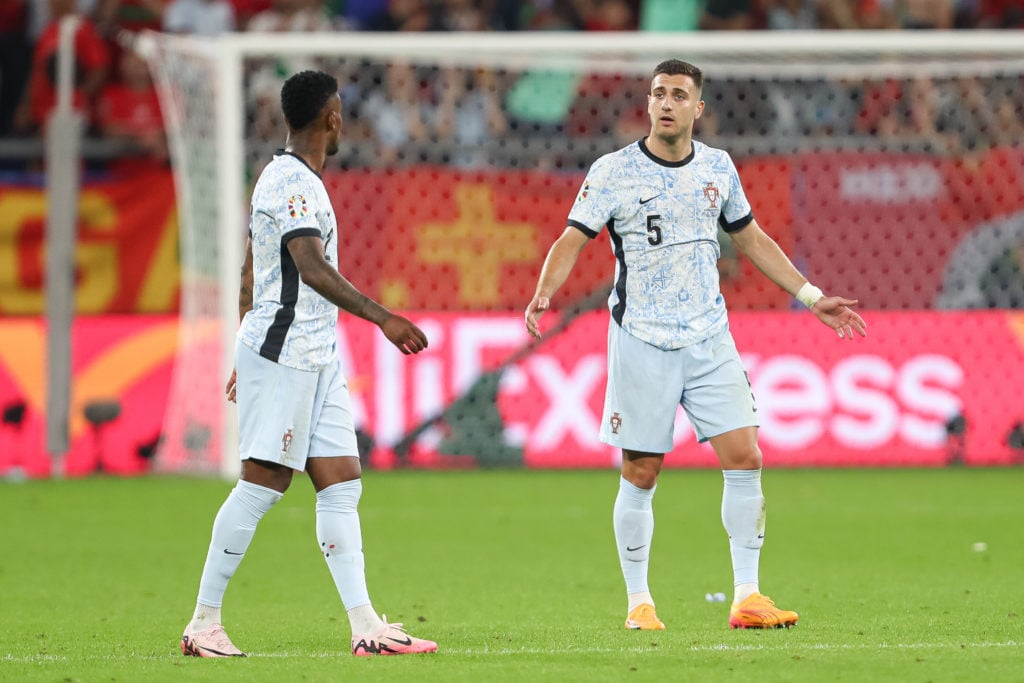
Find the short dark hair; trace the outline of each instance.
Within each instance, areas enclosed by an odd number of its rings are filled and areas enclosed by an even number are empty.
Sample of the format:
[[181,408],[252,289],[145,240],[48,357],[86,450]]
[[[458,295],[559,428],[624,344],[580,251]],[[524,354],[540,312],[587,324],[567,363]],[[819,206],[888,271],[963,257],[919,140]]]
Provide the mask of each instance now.
[[288,127],[292,130],[301,130],[313,122],[331,97],[338,93],[338,82],[336,78],[321,71],[306,70],[295,74],[286,80],[281,89],[281,106]]
[[691,77],[698,91],[702,90],[703,84],[703,74],[701,69],[690,63],[677,59],[669,59],[658,64],[653,71],[652,78],[660,74],[671,75],[685,75]]

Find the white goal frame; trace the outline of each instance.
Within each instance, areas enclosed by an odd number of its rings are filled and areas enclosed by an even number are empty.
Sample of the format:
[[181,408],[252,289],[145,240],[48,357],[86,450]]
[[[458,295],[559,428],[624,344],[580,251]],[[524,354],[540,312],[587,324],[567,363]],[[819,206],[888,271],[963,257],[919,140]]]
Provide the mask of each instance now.
[[[237,299],[247,214],[245,174],[243,65],[247,58],[266,56],[314,56],[396,58],[446,65],[480,65],[522,68],[541,65],[556,69],[560,63],[591,72],[614,70],[630,73],[649,73],[657,62],[674,56],[697,64],[712,78],[728,76],[843,76],[902,77],[963,72],[973,74],[1013,70],[1024,73],[1024,41],[1018,31],[825,31],[668,33],[654,32],[605,33],[565,32],[458,33],[230,33],[211,39],[145,33],[137,37],[136,45],[151,61],[158,56],[157,46],[215,62],[215,108],[218,248],[217,285],[219,320],[219,364],[223,381],[233,365],[234,340],[238,322]],[[175,138],[173,107],[165,88],[161,88],[162,103],[169,116],[171,148],[184,240],[190,218],[187,168],[181,141]],[[237,421],[233,410],[224,410],[220,446],[220,473],[227,478],[237,475]],[[757,58],[769,54],[772,61]]]

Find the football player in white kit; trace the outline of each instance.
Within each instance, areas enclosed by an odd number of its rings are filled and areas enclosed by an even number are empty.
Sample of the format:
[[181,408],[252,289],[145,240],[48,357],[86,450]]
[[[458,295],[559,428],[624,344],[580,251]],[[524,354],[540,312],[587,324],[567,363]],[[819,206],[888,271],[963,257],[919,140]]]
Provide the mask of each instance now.
[[692,139],[693,125],[703,112],[701,69],[674,58],[656,66],[647,102],[652,127],[649,136],[594,162],[569,214],[568,226],[548,252],[534,296],[524,313],[527,330],[540,339],[539,320],[557,290],[567,279],[582,248],[607,226],[616,262],[614,285],[609,298],[608,377],[600,439],[623,450],[620,486],[613,510],[614,533],[628,597],[626,629],[664,630],[648,586],[648,568],[654,529],[652,502],[665,453],[672,449],[675,411],[682,405],[700,440],[710,442],[725,474],[721,517],[730,541],[735,590],[728,623],[734,628],[790,627],[799,620],[796,612],[779,609],[758,588],[758,563],[765,530],[765,507],[761,484],[762,456],[757,444],[757,414],[750,386],[728,327],[726,308],[719,288],[717,227],[721,224],[738,250],[774,283],[801,301],[842,339],[866,334],[865,322],[852,308],[858,301],[824,294],[808,282],[754,219],[730,155]]
[[338,152],[342,121],[337,79],[323,72],[305,71],[288,78],[281,91],[281,103],[288,130],[286,145],[263,170],[254,188],[251,204],[250,229],[239,300],[241,321],[236,344],[236,366],[226,387],[228,398],[238,403],[241,477],[216,515],[193,618],[184,631],[180,646],[185,655],[205,657],[245,656],[229,639],[222,625],[221,606],[227,584],[245,555],[260,519],[284,495],[295,471],[307,471],[316,492],[316,531],[318,543],[350,621],[352,653],[358,656],[435,652],[436,643],[407,635],[400,624],[389,624],[373,610],[366,585],[358,507],[362,489],[360,465],[348,390],[337,355],[336,325],[339,308],[378,325],[385,336],[405,354],[415,354],[427,347],[427,338],[417,326],[362,294],[338,272],[337,260],[337,222],[320,174],[327,157]]

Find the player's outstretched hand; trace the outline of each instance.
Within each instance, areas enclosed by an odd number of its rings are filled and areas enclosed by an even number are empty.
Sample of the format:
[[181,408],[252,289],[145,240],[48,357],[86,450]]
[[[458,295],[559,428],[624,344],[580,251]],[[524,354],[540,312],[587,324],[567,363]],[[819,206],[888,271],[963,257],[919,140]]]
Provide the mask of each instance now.
[[550,308],[550,300],[546,297],[535,296],[528,306],[525,312],[525,320],[528,333],[536,339],[540,339],[541,335],[539,325],[539,320],[542,314]]
[[866,336],[866,324],[862,317],[850,307],[857,305],[858,301],[835,296],[821,298],[810,308],[822,322],[835,330],[840,338],[852,339],[854,329],[862,336]]
[[417,354],[428,346],[428,341],[425,333],[409,320],[401,316],[393,314],[379,326],[387,339],[392,343],[404,354]]
[[225,388],[227,399],[231,402],[236,402],[236,387],[237,381],[236,370],[233,369]]

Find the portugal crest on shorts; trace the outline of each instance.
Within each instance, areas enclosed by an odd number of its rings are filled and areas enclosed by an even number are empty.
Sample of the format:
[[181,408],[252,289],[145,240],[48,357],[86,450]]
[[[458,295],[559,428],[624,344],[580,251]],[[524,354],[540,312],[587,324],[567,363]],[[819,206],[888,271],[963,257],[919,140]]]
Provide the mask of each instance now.
[[282,439],[282,453],[287,453],[290,447],[292,441],[293,435],[293,431],[290,427],[283,436]]
[[609,419],[610,426],[613,434],[619,434],[619,429],[622,424],[622,418],[618,412],[614,412]]

